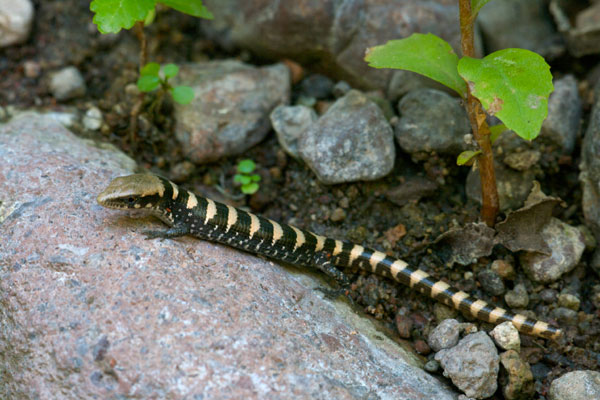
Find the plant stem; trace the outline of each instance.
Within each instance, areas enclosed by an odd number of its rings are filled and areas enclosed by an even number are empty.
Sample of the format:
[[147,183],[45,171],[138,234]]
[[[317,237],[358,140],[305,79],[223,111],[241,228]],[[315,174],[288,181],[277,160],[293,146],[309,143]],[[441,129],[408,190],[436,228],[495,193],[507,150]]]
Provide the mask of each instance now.
[[[474,137],[480,147],[481,153],[477,158],[480,174],[482,197],[482,201],[481,218],[488,226],[493,227],[499,210],[499,201],[495,177],[493,155],[490,139],[490,130],[486,120],[486,115],[480,102],[471,93],[469,85],[467,85],[467,93],[466,106]],[[459,0],[460,21],[461,35],[461,44],[463,56],[474,57],[474,25],[475,19],[471,11],[471,0]]]
[[[138,98],[132,108],[130,114],[130,127],[129,125],[130,142],[134,144],[137,134],[137,120],[143,104],[145,96],[145,92],[141,92],[138,96]],[[147,40],[144,31],[144,21],[137,21],[134,27],[134,32],[140,43],[139,66],[139,71],[147,62]]]

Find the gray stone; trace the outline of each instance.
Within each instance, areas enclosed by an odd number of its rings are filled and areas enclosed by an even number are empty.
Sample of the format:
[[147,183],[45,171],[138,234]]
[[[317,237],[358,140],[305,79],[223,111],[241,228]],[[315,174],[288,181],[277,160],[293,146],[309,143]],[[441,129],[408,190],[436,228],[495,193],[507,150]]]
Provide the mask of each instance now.
[[506,321],[496,326],[490,333],[490,335],[494,340],[499,347],[505,350],[514,350],[518,352],[520,349],[520,338],[519,333],[515,326],[510,322]]
[[375,180],[388,174],[393,167],[395,158],[395,149],[393,141],[393,133],[380,108],[360,92],[352,90],[345,96],[337,100],[319,120],[310,126],[301,137],[298,143],[299,155],[315,173],[320,181],[326,184],[332,184],[364,180]]
[[562,154],[571,154],[574,150],[579,131],[582,108],[582,103],[579,93],[576,80],[573,75],[567,75],[554,82],[554,90],[549,99],[548,106],[548,117],[544,120],[539,138],[543,142],[556,146]]
[[83,77],[77,68],[70,66],[62,69],[51,74],[50,78],[49,87],[52,94],[57,100],[62,101],[84,96],[86,92],[86,86]]
[[568,293],[561,293],[558,297],[558,305],[562,307],[565,307],[574,310],[574,311],[578,311],[580,307],[580,299],[576,296],[572,294]]
[[85,114],[82,120],[83,125],[86,129],[95,131],[101,128],[103,122],[102,113],[97,107],[93,106],[88,109]]
[[433,329],[428,338],[428,344],[435,353],[443,349],[447,349],[455,346],[458,342],[460,331],[460,323],[454,319],[446,319]]
[[326,0],[306,2],[271,0],[206,0],[205,5],[216,17],[210,21],[202,21],[202,26],[208,36],[227,48],[244,48],[272,59],[290,58],[304,65],[318,65],[320,70],[332,77],[343,79],[355,87],[386,90],[394,71],[390,69],[377,69],[369,67],[364,60],[365,49],[371,46],[383,44],[389,40],[407,37],[416,32],[431,32],[450,42],[456,51],[460,52],[460,35],[458,21],[458,8],[456,2],[445,0],[408,1],[386,0]]
[[290,92],[290,80],[288,68],[281,64],[257,68],[236,61],[228,60],[181,65],[177,79],[179,83],[192,87],[195,93],[195,99],[188,105],[175,105],[176,136],[181,145],[186,156],[192,161],[199,164],[215,161],[225,156],[240,154],[260,142],[270,131],[269,114],[277,105],[289,102]]
[[577,312],[571,309],[563,307],[558,307],[553,309],[550,314],[553,319],[557,320],[559,324],[564,325],[575,325],[577,321]]
[[579,262],[585,248],[585,242],[582,234],[578,229],[563,222],[556,218],[551,218],[549,222],[542,228],[541,236],[552,253],[548,255],[537,252],[523,252],[520,256],[521,265],[523,269],[531,279],[537,282],[546,283],[552,282],[558,279],[564,274],[572,270]]
[[506,289],[501,277],[498,274],[491,270],[486,269],[481,271],[476,275],[483,288],[487,293],[494,296],[498,296],[504,294]]
[[489,53],[503,49],[516,47],[530,50],[549,58],[554,58],[565,52],[565,44],[561,35],[556,31],[551,16],[547,10],[547,3],[543,0],[530,0],[526,1],[516,0],[496,0],[486,4],[481,10],[478,16],[477,21],[481,29],[486,47]]
[[31,0],[0,0],[0,48],[9,46],[25,42],[29,36],[34,13],[34,8]]
[[504,163],[511,168],[518,171],[523,171],[527,170],[536,165],[541,157],[540,151],[534,150],[526,150],[519,152],[514,152],[506,155],[503,160]]
[[96,196],[113,177],[132,173],[136,163],[109,144],[94,144],[78,138],[52,119],[29,116],[0,127],[0,157],[5,168],[0,168],[0,319],[0,368],[2,372],[1,399],[36,399],[163,398],[168,399],[233,398],[256,399],[281,398],[336,398],[427,399],[452,400],[457,396],[444,383],[422,371],[420,361],[343,302],[330,302],[312,288],[323,284],[314,277],[230,248],[188,237],[172,240],[146,240],[142,232],[147,229],[165,229],[163,224],[151,218],[135,219],[96,205]]
[[435,355],[435,359],[439,361],[444,371],[444,376],[449,377],[456,386],[468,396],[480,399],[486,398],[494,394],[497,388],[497,380],[499,368],[499,356],[493,342],[485,332],[479,332],[468,335],[459,342],[458,345],[449,349],[441,350]]
[[[569,51],[573,56],[578,57],[590,54],[598,53],[600,50],[600,28],[598,22],[600,15],[600,5],[597,1],[585,9],[580,11],[576,16],[568,15],[567,10],[572,8],[569,0],[552,0],[550,3],[550,10],[554,18],[559,31],[565,36]],[[575,24],[570,23],[574,18]]]
[[523,284],[516,284],[514,289],[507,292],[505,296],[505,300],[509,307],[517,309],[521,309],[527,307],[529,300],[528,292]]
[[549,400],[587,400],[600,398],[600,372],[588,370],[577,371],[569,372],[554,380],[551,384],[549,392]]
[[418,153],[427,153],[434,152],[439,154],[458,155],[461,151],[466,149],[466,145],[463,139],[464,135],[470,132],[470,125],[467,114],[457,99],[444,92],[433,89],[419,89],[410,92],[399,101],[398,108],[400,116],[395,126],[395,137],[401,148],[406,152],[411,154]]
[[302,135],[308,128],[312,124],[318,119],[316,112],[311,108],[304,106],[289,106],[279,105],[270,114],[271,123],[277,135],[279,143],[288,154],[297,159],[301,157],[298,152],[298,141]]

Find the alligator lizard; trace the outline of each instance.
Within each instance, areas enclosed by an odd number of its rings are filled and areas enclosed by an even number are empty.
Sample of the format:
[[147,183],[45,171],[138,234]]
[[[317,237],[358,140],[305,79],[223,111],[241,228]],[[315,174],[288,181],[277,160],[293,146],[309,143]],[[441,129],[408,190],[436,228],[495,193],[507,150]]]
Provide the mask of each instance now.
[[98,203],[106,208],[144,211],[159,218],[169,226],[169,230],[144,232],[150,238],[173,238],[185,235],[192,235],[202,239],[218,242],[250,252],[260,254],[296,265],[315,267],[335,279],[343,286],[349,283],[346,276],[339,268],[353,266],[389,278],[427,294],[432,298],[484,321],[495,324],[510,320],[520,332],[555,340],[562,335],[560,330],[543,322],[496,307],[453,288],[443,281],[438,281],[422,270],[411,268],[403,261],[353,243],[327,238],[308,231],[274,221],[194,194],[159,176],[148,174],[135,174],[114,179],[97,198]]

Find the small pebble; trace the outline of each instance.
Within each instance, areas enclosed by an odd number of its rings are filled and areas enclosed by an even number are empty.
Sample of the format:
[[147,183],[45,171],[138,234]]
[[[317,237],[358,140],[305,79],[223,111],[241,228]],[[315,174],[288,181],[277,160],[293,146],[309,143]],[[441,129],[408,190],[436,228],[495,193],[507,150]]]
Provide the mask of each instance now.
[[551,304],[557,300],[557,298],[558,294],[556,290],[547,288],[549,289],[547,289],[542,290],[539,294],[541,300],[548,304]]
[[523,284],[516,284],[513,290],[507,292],[505,296],[505,300],[509,307],[518,309],[527,307],[529,300],[528,294],[526,289]]
[[485,291],[491,295],[498,296],[504,294],[506,289],[504,284],[500,276],[495,272],[491,270],[486,269],[479,272],[477,276],[478,279]]
[[413,324],[412,319],[405,315],[398,313],[395,318],[395,322],[398,333],[400,337],[404,339],[408,339],[411,337],[411,333],[413,328]]
[[173,181],[177,183],[181,183],[189,180],[190,176],[195,171],[195,166],[192,162],[185,160],[174,165],[170,172],[170,177]]
[[424,369],[429,372],[432,373],[437,372],[440,366],[438,362],[434,360],[430,360],[424,365]]
[[580,307],[580,299],[575,296],[571,294],[567,293],[561,293],[558,297],[558,303],[560,307],[565,307],[575,311],[578,311]]
[[415,350],[418,354],[425,355],[429,354],[431,351],[431,349],[425,341],[421,339],[414,341],[414,346]]
[[77,68],[70,66],[62,69],[51,74],[49,86],[53,96],[58,100],[67,100],[78,97],[81,97],[85,95],[86,89],[85,83],[83,77]]
[[515,270],[512,264],[505,260],[498,259],[491,263],[491,270],[497,274],[502,278],[512,280],[515,276]]
[[505,350],[512,350],[519,351],[520,347],[520,337],[518,331],[512,323],[507,321],[502,323],[498,325],[490,332],[490,336],[494,339],[495,343],[501,348]]
[[460,330],[460,323],[454,319],[446,319],[433,329],[429,336],[428,341],[429,346],[436,352],[440,351],[442,349],[447,349],[453,347],[458,343]]
[[41,72],[41,67],[39,63],[34,61],[28,60],[23,63],[23,67],[25,76],[32,79],[34,78],[38,78],[40,76]]
[[563,307],[559,307],[551,311],[551,317],[555,319],[562,325],[574,325],[577,321],[577,312],[571,309]]
[[341,208],[336,208],[332,213],[330,217],[330,220],[334,222],[339,222],[343,221],[346,217],[346,212]]
[[434,314],[436,322],[440,323],[444,320],[454,318],[458,315],[458,311],[453,308],[447,306],[443,304],[436,302],[433,309]]
[[95,131],[99,130],[102,125],[103,121],[102,112],[97,107],[93,106],[88,109],[85,114],[82,121],[84,127],[88,130]]
[[352,89],[350,85],[347,82],[343,81],[338,81],[334,86],[332,90],[332,92],[335,98],[339,98],[344,96],[346,94]]
[[349,207],[350,203],[348,198],[347,197],[343,197],[338,203],[341,208],[347,209]]

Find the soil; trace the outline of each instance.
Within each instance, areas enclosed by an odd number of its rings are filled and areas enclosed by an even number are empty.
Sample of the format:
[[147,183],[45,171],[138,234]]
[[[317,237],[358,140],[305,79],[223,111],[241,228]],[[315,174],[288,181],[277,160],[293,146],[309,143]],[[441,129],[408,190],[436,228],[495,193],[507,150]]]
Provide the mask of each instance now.
[[[87,132],[81,127],[74,128],[80,135],[114,143],[135,159],[141,167],[175,179],[194,191],[237,206],[247,207],[270,218],[299,226],[330,237],[347,239],[401,258],[462,290],[492,303],[502,305],[502,298],[487,295],[477,280],[478,271],[487,268],[494,259],[514,260],[515,256],[502,248],[496,248],[492,257],[480,259],[474,266],[447,268],[443,255],[432,251],[432,243],[443,231],[478,220],[479,206],[466,199],[464,184],[469,168],[458,168],[452,159],[433,158],[425,163],[413,164],[408,155],[398,155],[394,171],[383,180],[331,186],[320,184],[308,168],[285,154],[273,134],[245,154],[208,165],[195,166],[189,174],[175,173],[173,169],[185,165],[173,133],[172,106],[166,101],[158,114],[141,114],[137,136],[132,141],[128,131],[130,111],[134,100],[124,88],[136,80],[139,45],[131,31],[102,37],[92,23],[88,3],[74,0],[54,1],[35,0],[35,24],[30,38],[25,44],[0,50],[0,106],[21,109],[39,108],[56,110],[74,108],[83,113],[93,104],[101,109],[107,126],[99,132]],[[593,289],[600,281],[585,264],[590,255],[586,253],[580,267],[552,286],[557,292],[574,280],[582,282],[581,298],[583,314],[595,316],[596,320],[578,329],[574,326],[574,342],[564,345],[523,336],[522,353],[536,371],[546,371],[545,377],[536,375],[537,393],[544,395],[553,379],[571,370],[584,369],[598,370],[600,359],[600,311],[592,302]],[[410,343],[422,353],[429,353],[424,341],[437,322],[436,315],[452,316],[457,314],[420,294],[378,276],[356,271],[347,271],[352,275],[353,286],[349,295],[360,310],[380,321],[388,334],[399,340],[395,321],[409,319],[414,327],[408,331]],[[193,18],[169,11],[159,13],[156,22],[145,30],[149,40],[149,59],[160,63],[235,58],[254,64],[262,65],[274,61],[258,59],[242,51],[230,52],[202,39]],[[561,159],[560,165],[542,165],[544,174],[537,177],[545,194],[562,198],[566,206],[557,210],[557,217],[574,226],[585,224],[581,209],[581,191],[578,180],[579,147],[572,156]],[[83,73],[88,87],[86,97],[58,105],[47,91],[46,72],[73,64]],[[417,176],[429,178],[440,186],[433,196],[401,206],[394,205],[385,197],[388,191]],[[585,75],[597,59],[563,59],[554,61],[553,72],[558,76],[571,72],[578,77],[584,102],[584,122],[589,114],[591,97]],[[240,190],[233,181],[237,163],[246,158],[255,160],[262,179],[258,193],[237,200]],[[549,321],[549,308],[540,301],[533,309],[540,319]],[[43,72],[38,76],[26,76],[26,62],[37,64]],[[215,188],[217,184],[234,198],[226,196]],[[499,390],[494,399],[503,398]],[[531,290],[538,292],[544,287],[535,287]],[[344,210],[341,221],[338,208]]]

